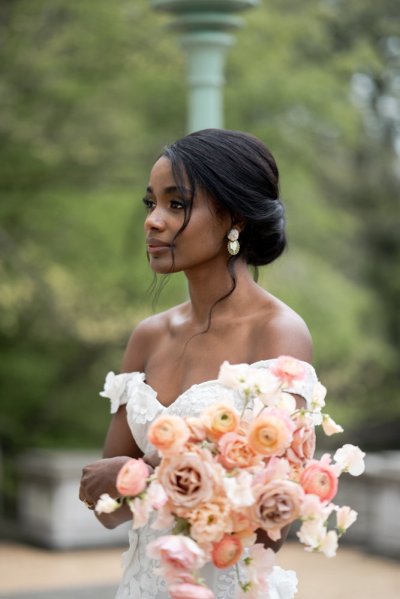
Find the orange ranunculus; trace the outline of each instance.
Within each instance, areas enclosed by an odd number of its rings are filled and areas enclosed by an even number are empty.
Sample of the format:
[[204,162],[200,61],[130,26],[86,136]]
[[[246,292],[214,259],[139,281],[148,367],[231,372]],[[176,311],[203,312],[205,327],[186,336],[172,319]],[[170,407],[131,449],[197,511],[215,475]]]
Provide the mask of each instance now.
[[218,568],[226,568],[232,566],[240,559],[243,549],[242,542],[237,536],[227,534],[218,542],[213,544],[213,548],[211,554],[213,564]]
[[280,411],[273,408],[267,408],[250,425],[247,437],[250,447],[256,452],[266,457],[275,456],[281,456],[290,445],[295,426],[290,418]]
[[168,415],[160,415],[150,426],[148,432],[148,439],[162,454],[176,453],[181,449],[190,437],[190,431],[183,419],[178,416]]
[[233,432],[223,435],[219,441],[218,446],[220,453],[218,460],[226,469],[230,470],[237,467],[242,468],[247,468],[253,466],[258,463],[263,459],[261,455],[256,453],[249,445],[245,436]]
[[227,403],[222,402],[218,402],[203,411],[201,415],[201,419],[207,431],[208,436],[214,441],[219,439],[223,434],[236,431],[240,421],[240,416],[237,410]]

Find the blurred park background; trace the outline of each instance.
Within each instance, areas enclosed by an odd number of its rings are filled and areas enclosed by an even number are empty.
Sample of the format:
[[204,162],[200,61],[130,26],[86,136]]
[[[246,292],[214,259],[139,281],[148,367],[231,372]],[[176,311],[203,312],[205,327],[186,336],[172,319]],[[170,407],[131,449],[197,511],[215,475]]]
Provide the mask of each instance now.
[[[2,0],[0,7],[0,120],[0,293],[2,514],[13,519],[17,481],[15,458],[28,449],[100,449],[109,419],[109,404],[98,396],[107,370],[118,371],[125,343],[134,325],[153,310],[148,288],[152,280],[145,256],[142,198],[150,168],[165,145],[185,134],[186,112],[185,57],[174,34],[164,28],[170,18],[151,9],[149,0]],[[245,15],[246,26],[235,34],[236,44],[228,54],[225,93],[225,127],[252,132],[266,142],[276,157],[281,173],[281,195],[287,207],[289,250],[277,263],[260,272],[260,283],[302,314],[314,337],[316,367],[322,382],[328,387],[329,411],[346,429],[338,444],[349,439],[371,452],[400,449],[399,337],[400,239],[400,18],[398,0],[266,0]],[[175,274],[164,288],[157,305],[158,311],[184,299],[186,292],[183,278]]]

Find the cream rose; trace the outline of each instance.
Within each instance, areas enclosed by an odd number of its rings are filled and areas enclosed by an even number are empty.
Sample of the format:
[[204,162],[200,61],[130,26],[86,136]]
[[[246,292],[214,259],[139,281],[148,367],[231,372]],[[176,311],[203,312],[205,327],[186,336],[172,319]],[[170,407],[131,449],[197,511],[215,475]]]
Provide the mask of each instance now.
[[203,459],[201,455],[193,454],[185,454],[165,458],[159,467],[158,472],[158,478],[169,498],[175,505],[187,508],[195,507],[202,502],[208,501],[212,498],[214,483],[214,473],[212,464]]
[[287,525],[294,521],[300,514],[301,501],[304,493],[300,485],[294,482],[286,480],[274,480],[259,487],[254,490],[255,500],[255,504],[249,508],[252,518],[257,522],[260,527],[266,531],[272,540],[278,540],[281,536],[280,530]]

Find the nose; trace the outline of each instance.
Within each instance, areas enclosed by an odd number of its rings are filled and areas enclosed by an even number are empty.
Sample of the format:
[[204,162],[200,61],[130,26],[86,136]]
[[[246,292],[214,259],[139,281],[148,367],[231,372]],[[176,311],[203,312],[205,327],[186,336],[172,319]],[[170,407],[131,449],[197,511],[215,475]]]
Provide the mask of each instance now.
[[144,223],[145,230],[149,231],[152,230],[156,230],[161,231],[165,230],[165,221],[161,209],[155,207],[147,216]]

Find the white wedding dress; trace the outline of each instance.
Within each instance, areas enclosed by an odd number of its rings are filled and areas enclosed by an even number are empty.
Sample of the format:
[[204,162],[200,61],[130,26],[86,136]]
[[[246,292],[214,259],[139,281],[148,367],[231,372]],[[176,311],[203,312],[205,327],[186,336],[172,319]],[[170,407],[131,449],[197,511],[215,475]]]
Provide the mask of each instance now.
[[[137,444],[145,454],[154,450],[147,439],[147,429],[156,416],[165,413],[183,416],[198,415],[203,409],[221,398],[221,391],[224,397],[231,396],[236,406],[240,411],[242,400],[237,392],[220,384],[217,380],[213,380],[194,385],[184,392],[167,408],[158,401],[156,392],[146,383],[144,373],[134,372],[115,375],[111,373],[107,376],[105,388],[101,395],[111,399],[111,413],[115,413],[120,405],[126,404],[127,420],[133,436]],[[162,534],[159,530],[154,530],[147,525],[141,529],[129,531],[129,549],[123,556],[123,576],[115,599],[168,599],[168,595],[165,580],[153,572],[156,562],[146,557],[146,546],[153,539]],[[234,568],[218,569],[208,563],[201,571],[207,585],[214,593],[216,599],[234,599],[236,586],[236,576]],[[269,578],[270,599],[292,599],[297,590],[297,579],[294,571],[286,571],[276,565]],[[317,379],[313,367],[306,363],[307,377],[286,390],[304,397],[305,401],[310,402],[313,386]],[[273,360],[267,360],[251,364],[254,368],[269,368]]]

